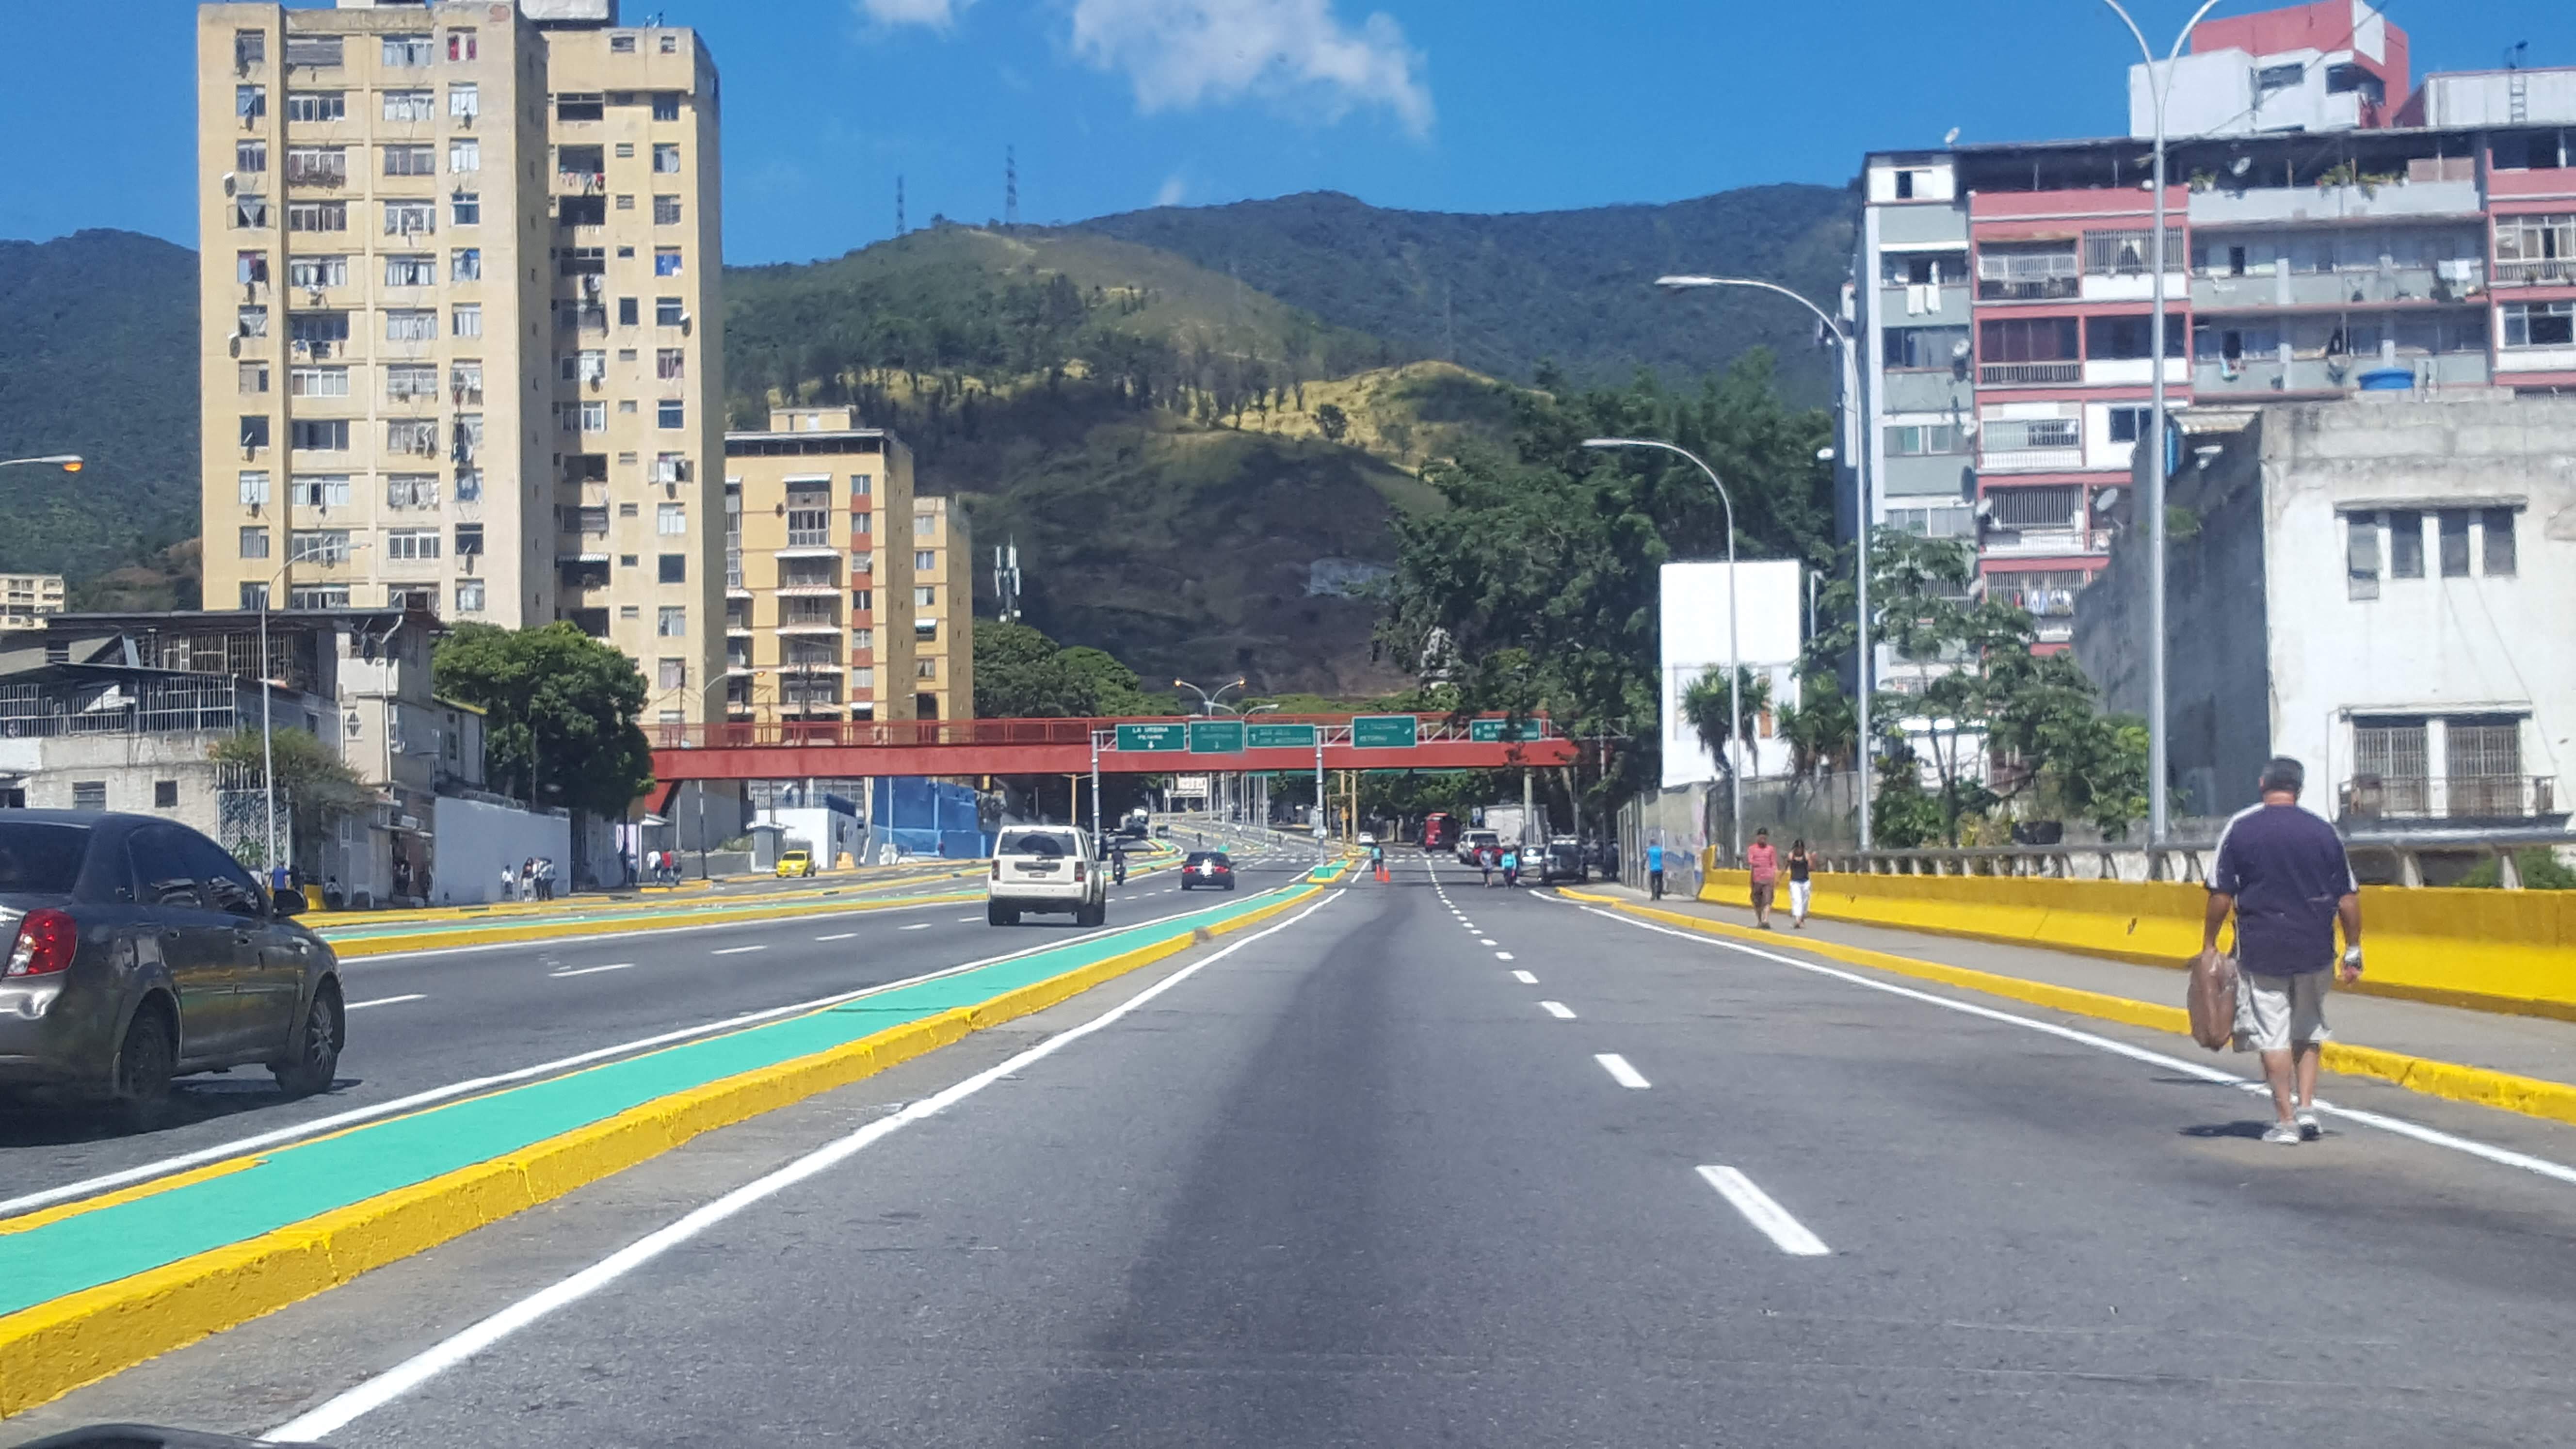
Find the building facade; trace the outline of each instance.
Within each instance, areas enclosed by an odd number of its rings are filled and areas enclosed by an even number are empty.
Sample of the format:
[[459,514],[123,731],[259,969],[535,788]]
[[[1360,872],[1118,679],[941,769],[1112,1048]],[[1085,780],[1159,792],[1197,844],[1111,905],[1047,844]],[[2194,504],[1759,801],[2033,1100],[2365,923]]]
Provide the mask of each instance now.
[[974,718],[972,573],[974,560],[969,520],[955,499],[920,495],[915,501],[912,523],[915,659],[914,684],[915,718],[950,720]]
[[530,0],[522,5],[344,0],[333,10],[225,2],[198,7],[202,256],[205,597],[242,608],[426,608],[444,619],[529,627],[567,618],[645,662],[648,680],[702,693],[718,659],[718,524],[703,495],[722,424],[717,80],[712,60],[689,30],[619,27],[615,0]]
[[[2132,138],[1872,153],[1849,309],[1864,362],[1859,416],[1875,449],[1873,517],[1882,524],[1976,543],[1983,591],[2028,607],[2048,648],[2072,639],[2076,596],[2105,566],[2159,366],[2170,406],[2336,399],[2370,386],[2429,396],[2501,387],[2535,396],[2576,388],[2576,70],[2433,76],[2409,96],[2405,33],[2359,0],[2324,3],[2201,25],[2176,77],[2168,168],[2165,356],[2152,357],[2153,199],[2146,146]],[[2133,97],[2146,97],[2144,66],[2132,74]]]
[[47,617],[63,612],[66,606],[65,577],[57,574],[37,575],[11,574],[0,576],[0,629],[30,629],[43,627]]

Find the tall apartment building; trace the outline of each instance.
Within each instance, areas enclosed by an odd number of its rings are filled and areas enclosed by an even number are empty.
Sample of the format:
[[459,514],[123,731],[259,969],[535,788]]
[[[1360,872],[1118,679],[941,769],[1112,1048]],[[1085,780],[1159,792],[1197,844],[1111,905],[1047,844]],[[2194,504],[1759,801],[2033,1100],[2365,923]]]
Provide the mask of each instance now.
[[913,514],[913,558],[916,660],[913,686],[917,719],[972,719],[974,714],[972,577],[973,555],[970,524],[964,511],[951,497],[918,497]]
[[920,717],[914,683],[919,666],[917,590],[940,588],[916,579],[916,504],[911,451],[889,430],[859,427],[848,407],[774,408],[768,431],[734,431],[725,437],[726,718],[736,720],[908,720]]
[[[2166,376],[2169,405],[2335,399],[2365,387],[2428,394],[2492,388],[2530,394],[2576,390],[2576,69],[2433,75],[2410,95],[2405,34],[2362,0],[2321,3],[2201,25],[2176,73],[2169,117]],[[1871,153],[1865,164],[1866,201],[1848,306],[1865,360],[1859,414],[1874,445],[1878,523],[1977,542],[1983,590],[2031,608],[2047,648],[2072,638],[2073,598],[2105,564],[2149,411],[2152,214],[2146,66],[2133,69],[2130,137]]]
[[203,359],[205,596],[212,602],[304,608],[425,606],[445,619],[530,627],[566,618],[642,661],[654,696],[696,720],[720,659],[721,533],[705,478],[720,450],[722,380],[717,73],[692,31],[618,26],[617,0],[523,0],[518,4],[343,0],[334,10],[223,2],[199,7]]
[[40,575],[9,574],[0,576],[0,630],[43,628],[48,616],[62,613],[66,606],[65,576],[48,574]]

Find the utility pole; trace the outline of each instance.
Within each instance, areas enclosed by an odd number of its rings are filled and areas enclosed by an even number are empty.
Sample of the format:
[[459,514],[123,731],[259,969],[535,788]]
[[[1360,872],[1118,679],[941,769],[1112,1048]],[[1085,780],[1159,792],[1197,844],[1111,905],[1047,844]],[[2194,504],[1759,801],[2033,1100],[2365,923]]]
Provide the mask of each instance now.
[[1016,227],[1019,222],[1019,205],[1015,153],[1015,146],[1006,146],[1006,159],[1004,223],[1006,227]]
[[895,200],[895,235],[899,237],[906,234],[907,230],[905,207],[905,179],[900,173],[896,179]]

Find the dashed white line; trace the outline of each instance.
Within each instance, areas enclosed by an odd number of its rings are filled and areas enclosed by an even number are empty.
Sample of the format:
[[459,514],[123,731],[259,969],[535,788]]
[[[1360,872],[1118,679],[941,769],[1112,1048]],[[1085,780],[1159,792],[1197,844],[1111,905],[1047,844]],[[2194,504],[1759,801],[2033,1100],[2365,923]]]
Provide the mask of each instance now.
[[1800,1256],[1827,1256],[1832,1250],[1735,1167],[1705,1164],[1695,1170],[1749,1222],[1773,1241],[1783,1252]]
[[923,922],[901,927],[900,931],[913,931],[930,929],[934,923]]
[[1498,950],[1494,953],[1497,959],[1505,961],[1510,961],[1516,959],[1515,955],[1511,952]]
[[761,951],[767,949],[767,945],[749,945],[731,948],[724,948],[710,953],[719,956]]
[[398,1004],[426,999],[425,994],[413,993],[350,1003],[343,1009],[351,1011],[385,1005]]
[[1484,946],[1491,947],[1498,945],[1497,941],[1491,938],[1480,938],[1480,944]]
[[1632,1066],[1618,1053],[1595,1054],[1595,1061],[1622,1087],[1633,1090],[1644,1090],[1650,1086],[1649,1081]]
[[617,963],[580,968],[561,970],[550,973],[550,979],[563,979],[593,974],[631,969],[636,963]]
[[1528,970],[1522,969],[1516,969],[1511,973],[1515,980],[1521,984],[1528,985],[1538,984],[1538,978]]
[[830,942],[851,939],[859,933],[853,932],[838,933],[818,936],[812,939],[818,942]]
[[1575,1019],[1576,1013],[1561,1003],[1553,1000],[1544,1000],[1539,1003],[1541,1008],[1557,1019],[1566,1020]]

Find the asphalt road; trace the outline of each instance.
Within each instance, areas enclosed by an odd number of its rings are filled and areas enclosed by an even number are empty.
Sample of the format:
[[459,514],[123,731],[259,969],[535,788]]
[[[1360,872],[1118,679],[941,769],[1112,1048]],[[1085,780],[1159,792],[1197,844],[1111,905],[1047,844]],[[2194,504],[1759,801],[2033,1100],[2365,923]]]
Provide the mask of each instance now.
[[[1032,916],[1018,929],[993,929],[985,919],[981,880],[971,878],[921,889],[973,897],[749,923],[344,960],[342,968],[351,1021],[338,1084],[330,1094],[290,1101],[257,1069],[181,1079],[173,1125],[147,1133],[126,1132],[106,1113],[0,1105],[0,1216],[36,1196],[186,1155],[505,1073],[562,1070],[654,1043],[672,1032],[714,1028],[744,1013],[773,1011],[1002,954],[1031,950],[1080,933],[1064,916]],[[1178,890],[1177,872],[1139,873],[1111,892],[1108,930],[1210,905],[1219,895]],[[1245,861],[1245,892],[1282,883],[1314,862],[1303,846],[1272,845]]]
[[[1352,884],[1305,914],[1060,1007],[1023,1035],[960,1046],[737,1129],[0,1426],[23,1434],[84,1418],[141,1417],[238,1430],[290,1423],[342,1446],[783,1445],[1979,1445],[2557,1444],[2576,1420],[2564,1363],[2576,1325],[2576,1185],[2337,1116],[2321,1143],[2265,1146],[2254,1099],[2143,1054],[2176,1049],[2151,1033],[2081,1035],[1985,1002],[1986,1013],[1603,916],[1406,857],[1393,885]],[[2520,1119],[2337,1082],[2343,1099],[2570,1162],[2569,1135]],[[341,1395],[425,1354],[432,1366],[355,1414]],[[764,1177],[858,1130],[881,1136],[806,1177]],[[697,1231],[648,1256],[630,1245],[697,1208]],[[506,1311],[510,1330],[441,1356],[461,1330]],[[531,1299],[587,1267],[581,1294]]]

